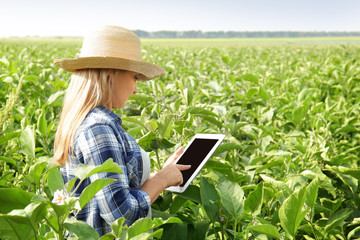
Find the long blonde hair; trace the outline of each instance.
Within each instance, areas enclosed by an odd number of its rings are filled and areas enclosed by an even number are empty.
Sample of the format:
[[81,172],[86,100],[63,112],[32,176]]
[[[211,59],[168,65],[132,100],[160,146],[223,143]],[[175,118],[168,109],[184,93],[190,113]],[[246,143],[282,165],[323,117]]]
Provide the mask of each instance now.
[[72,74],[70,83],[65,96],[60,120],[55,137],[54,150],[54,160],[58,165],[63,166],[68,160],[70,150],[73,155],[73,148],[75,133],[89,112],[98,106],[111,104],[112,95],[111,86],[111,75],[120,70],[110,69],[85,69],[83,70],[78,70]]

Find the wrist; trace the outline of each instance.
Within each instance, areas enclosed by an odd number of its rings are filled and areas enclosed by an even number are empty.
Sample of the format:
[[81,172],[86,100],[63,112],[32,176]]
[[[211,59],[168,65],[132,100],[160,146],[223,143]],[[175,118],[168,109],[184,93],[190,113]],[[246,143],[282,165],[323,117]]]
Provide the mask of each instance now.
[[162,190],[166,189],[168,186],[167,180],[166,182],[165,179],[160,175],[162,174],[156,173],[152,178],[153,181],[156,182],[157,185],[160,186],[161,186]]

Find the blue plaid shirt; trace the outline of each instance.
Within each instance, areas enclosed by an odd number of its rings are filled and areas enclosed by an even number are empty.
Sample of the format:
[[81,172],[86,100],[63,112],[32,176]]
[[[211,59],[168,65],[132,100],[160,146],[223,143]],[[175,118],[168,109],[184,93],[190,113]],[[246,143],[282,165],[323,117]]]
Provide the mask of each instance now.
[[93,175],[85,180],[74,196],[79,196],[83,189],[96,179],[105,178],[111,178],[116,180],[99,191],[84,207],[77,215],[77,219],[85,221],[97,231],[101,236],[111,231],[110,225],[117,219],[123,217],[125,218],[125,224],[129,226],[138,219],[147,216],[151,206],[150,197],[145,191],[139,189],[143,170],[142,160],[140,148],[136,141],[121,127],[122,121],[115,113],[103,106],[101,106],[92,110],[87,116],[76,132],[74,144],[74,157],[69,153],[69,162],[61,168],[62,175],[65,183],[72,179],[74,176],[72,172],[80,163],[92,165],[100,165],[110,158],[120,165],[124,174],[108,173],[101,173]]

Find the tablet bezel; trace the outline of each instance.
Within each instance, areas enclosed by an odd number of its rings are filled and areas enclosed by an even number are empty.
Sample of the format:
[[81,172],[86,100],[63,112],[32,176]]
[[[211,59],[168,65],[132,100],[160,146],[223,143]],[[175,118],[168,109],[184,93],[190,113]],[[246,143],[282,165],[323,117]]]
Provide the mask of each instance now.
[[197,139],[216,139],[217,141],[216,143],[208,153],[204,159],[201,163],[193,173],[183,187],[179,186],[172,186],[165,189],[169,191],[181,193],[185,191],[190,184],[200,171],[221,143],[225,137],[225,135],[223,134],[203,134],[197,133],[191,140],[186,147],[181,155],[175,160],[174,164],[175,164],[180,160],[182,156],[187,150],[196,138]]

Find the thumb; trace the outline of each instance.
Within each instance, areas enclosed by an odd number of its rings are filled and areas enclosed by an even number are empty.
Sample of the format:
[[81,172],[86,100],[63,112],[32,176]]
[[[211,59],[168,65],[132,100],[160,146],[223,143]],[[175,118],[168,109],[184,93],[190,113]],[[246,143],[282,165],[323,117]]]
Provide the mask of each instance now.
[[183,152],[183,147],[180,147],[171,157],[171,161],[170,162],[171,164],[175,162],[175,161]]

